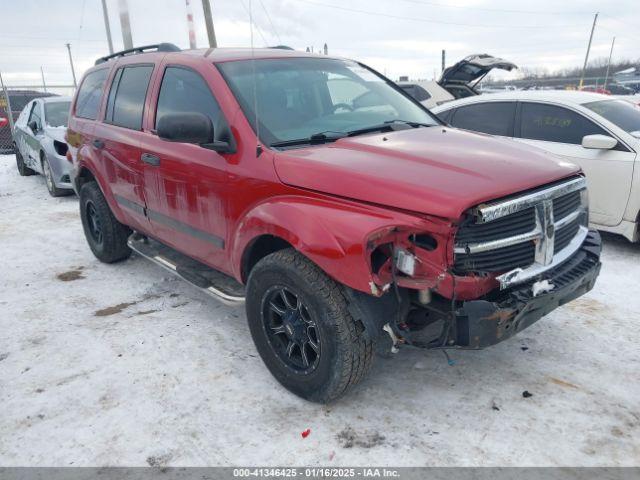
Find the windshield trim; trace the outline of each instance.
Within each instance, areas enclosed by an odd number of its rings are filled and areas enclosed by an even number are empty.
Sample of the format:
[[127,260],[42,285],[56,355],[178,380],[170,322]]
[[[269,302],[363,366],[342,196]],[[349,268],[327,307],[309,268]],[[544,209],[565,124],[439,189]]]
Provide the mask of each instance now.
[[[353,60],[327,56],[313,57],[299,56],[301,57],[286,57],[286,59],[292,59],[297,58],[306,59],[311,58],[315,60],[328,60],[344,62],[352,61],[361,67],[367,70],[379,78],[387,85],[407,99],[430,117],[434,122],[436,127],[446,125],[439,117],[406,92],[396,83],[384,75],[363,63]],[[280,57],[272,57],[274,58],[238,59],[213,62],[216,68],[224,80],[234,99],[240,108],[252,131],[258,137],[258,132],[256,131],[255,118],[249,118],[243,101],[238,98],[227,75],[222,67],[225,64],[237,62],[249,62],[253,61],[257,62],[282,59]],[[271,143],[278,143],[278,141],[272,142],[267,142],[262,138],[257,138],[258,142],[264,147],[277,150],[284,147],[273,147]],[[324,142],[302,144],[294,146],[297,148],[313,147],[332,142],[332,140]],[[261,130],[260,135],[264,134]],[[260,123],[259,117],[258,122]]]

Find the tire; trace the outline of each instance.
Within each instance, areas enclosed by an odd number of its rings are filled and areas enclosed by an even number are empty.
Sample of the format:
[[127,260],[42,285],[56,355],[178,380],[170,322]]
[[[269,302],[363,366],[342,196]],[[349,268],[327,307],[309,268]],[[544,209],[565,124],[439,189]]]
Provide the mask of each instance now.
[[[314,264],[292,248],[272,253],[260,260],[252,270],[247,283],[246,308],[250,331],[259,354],[273,376],[286,388],[295,394],[307,400],[320,403],[327,403],[341,396],[353,385],[362,380],[371,367],[374,349],[373,342],[365,337],[363,326],[352,318],[341,286],[331,279]],[[300,333],[300,322],[307,335],[308,343],[295,336]],[[288,313],[277,313],[286,308],[287,303],[291,303]],[[288,348],[294,338],[293,343],[300,340],[294,347]],[[305,368],[304,358],[309,361]],[[306,353],[303,359],[303,349]]]
[[86,239],[94,255],[101,261],[105,263],[114,263],[128,258],[132,253],[126,242],[131,232],[130,228],[117,221],[110,209],[108,204],[96,182],[88,182],[81,187],[79,196],[80,214]]
[[53,197],[68,196],[71,192],[67,189],[63,189],[56,187],[53,178],[53,174],[46,156],[42,152],[41,157],[41,164],[48,192]]
[[20,176],[30,176],[36,174],[36,172],[30,168],[25,165],[24,160],[17,146],[14,144],[15,153],[17,166],[18,171]]

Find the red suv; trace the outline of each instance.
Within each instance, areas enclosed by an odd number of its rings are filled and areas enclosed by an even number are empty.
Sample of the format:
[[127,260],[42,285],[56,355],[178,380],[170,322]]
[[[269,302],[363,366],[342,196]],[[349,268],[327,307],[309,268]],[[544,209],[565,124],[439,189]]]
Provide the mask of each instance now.
[[73,162],[72,182],[80,197],[81,218],[88,244],[98,259],[107,263],[123,260],[134,250],[226,303],[244,302],[253,341],[271,373],[289,390],[309,400],[327,402],[342,394],[368,372],[375,352],[395,352],[400,344],[435,349],[486,347],[514,335],[557,307],[591,290],[599,273],[601,242],[597,233],[588,229],[586,184],[579,168],[538,150],[503,139],[449,128],[389,80],[359,62],[280,49],[215,49],[182,51],[169,43],[122,52],[100,59],[85,75],[72,106],[67,137]]

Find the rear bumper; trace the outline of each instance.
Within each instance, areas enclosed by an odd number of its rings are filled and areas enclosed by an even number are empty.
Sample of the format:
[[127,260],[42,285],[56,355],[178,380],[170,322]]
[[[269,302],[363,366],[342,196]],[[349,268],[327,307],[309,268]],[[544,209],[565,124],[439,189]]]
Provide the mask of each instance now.
[[[601,238],[597,231],[591,230],[578,251],[564,263],[546,272],[534,280],[495,294],[495,298],[462,302],[462,307],[456,311],[455,333],[449,345],[463,348],[478,349],[493,345],[507,339],[531,325],[544,316],[560,306],[586,293],[593,288],[600,269]],[[539,280],[547,280],[555,286],[551,291],[534,297],[532,290],[533,283]]]

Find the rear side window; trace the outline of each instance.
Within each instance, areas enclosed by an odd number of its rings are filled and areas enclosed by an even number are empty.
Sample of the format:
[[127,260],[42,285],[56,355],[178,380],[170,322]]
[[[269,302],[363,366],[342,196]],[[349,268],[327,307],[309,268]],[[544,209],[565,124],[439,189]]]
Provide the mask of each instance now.
[[96,119],[100,105],[100,101],[102,97],[102,90],[108,73],[108,69],[101,69],[87,74],[78,92],[75,109],[75,115],[78,117],[94,120]]
[[189,69],[178,67],[168,67],[165,71],[160,90],[157,106],[156,120],[155,125],[165,115],[175,113],[185,113],[196,112],[204,114],[210,118],[214,127],[215,134],[220,116],[220,108],[204,79],[197,73]]
[[488,102],[470,105],[457,108],[454,117],[448,121],[455,127],[494,135],[507,136],[513,136],[513,124],[515,112],[515,102]]
[[583,136],[594,134],[608,135],[604,130],[583,116],[577,113],[562,107],[551,105],[532,103],[523,103],[521,110],[521,128],[520,137],[527,139],[572,144],[581,144]]
[[409,85],[402,85],[401,88],[416,100],[421,102],[427,100],[431,98],[429,92],[422,87],[416,84]]
[[126,128],[136,130],[141,130],[142,126],[142,119],[146,94],[153,69],[153,65],[139,65],[137,66],[123,67],[116,72],[109,94],[107,105],[107,111],[105,117],[105,121],[112,124]]

